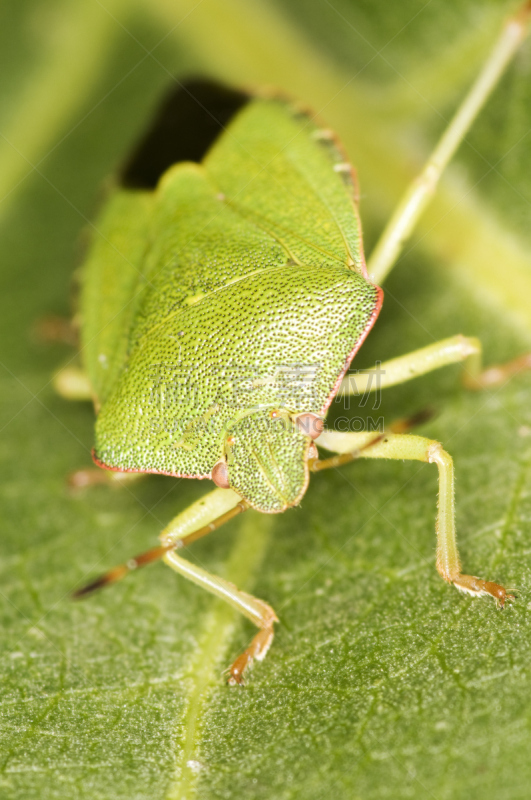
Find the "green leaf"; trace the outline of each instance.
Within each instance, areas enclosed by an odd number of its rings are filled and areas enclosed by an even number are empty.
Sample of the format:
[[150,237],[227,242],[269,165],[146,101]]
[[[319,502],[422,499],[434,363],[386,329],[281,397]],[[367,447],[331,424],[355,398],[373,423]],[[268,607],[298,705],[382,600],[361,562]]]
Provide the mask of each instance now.
[[[97,207],[102,182],[137,136],[171,76],[202,72],[233,83],[277,85],[313,107],[341,136],[359,171],[366,242],[371,243],[408,179],[415,174],[485,55],[504,16],[515,4],[456,0],[444,4],[400,3],[206,0],[69,3],[64,0],[11,1],[2,6],[0,87],[2,91],[0,185],[2,438],[0,607],[3,620],[0,790],[2,798],[318,798],[465,798],[487,796],[510,800],[528,795],[530,726],[529,528],[531,516],[531,375],[521,375],[502,388],[469,395],[460,388],[454,367],[385,392],[381,408],[347,411],[391,419],[432,406],[439,414],[419,432],[441,440],[456,460],[459,539],[465,569],[516,587],[518,599],[502,613],[488,600],[472,600],[443,584],[434,570],[435,467],[414,463],[360,462],[315,477],[301,507],[277,518],[250,513],[191,548],[190,557],[271,603],[282,619],[273,647],[244,690],[227,689],[221,672],[252,637],[252,627],[219,602],[157,565],[82,603],[70,603],[69,592],[87,578],[156,543],[156,535],[169,519],[206,491],[202,483],[157,477],[119,491],[104,486],[73,495],[64,483],[67,474],[91,461],[93,413],[88,405],[68,404],[53,394],[50,375],[73,354],[65,345],[42,345],[31,331],[43,314],[66,313],[80,235]],[[531,347],[531,270],[529,218],[531,159],[530,47],[527,43],[476,125],[387,286],[383,315],[359,357],[360,368],[458,332],[482,337],[488,364],[515,356]]]

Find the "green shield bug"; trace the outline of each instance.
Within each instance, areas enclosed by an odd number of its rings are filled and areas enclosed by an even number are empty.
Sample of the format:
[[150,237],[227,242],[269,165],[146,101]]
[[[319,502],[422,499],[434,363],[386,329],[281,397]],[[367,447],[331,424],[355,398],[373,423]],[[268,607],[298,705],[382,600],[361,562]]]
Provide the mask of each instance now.
[[[117,473],[153,473],[212,480],[217,488],[172,520],[160,537],[163,543],[78,590],[77,597],[124,577],[130,570],[161,558],[173,569],[231,604],[259,627],[258,633],[229,669],[229,683],[240,684],[251,662],[263,659],[271,643],[276,615],[270,606],[182,558],[177,551],[250,507],[264,513],[279,513],[301,502],[312,473],[359,458],[411,459],[436,464],[440,475],[437,526],[437,569],[444,580],[473,595],[492,595],[502,607],[510,596],[502,586],[461,572],[455,533],[452,459],[439,443],[405,432],[343,432],[325,429],[325,415],[334,396],[376,389],[394,385],[451,363],[465,362],[467,383],[473,388],[491,385],[531,365],[530,356],[481,372],[479,340],[458,335],[380,365],[361,376],[346,376],[350,363],[376,320],[383,297],[380,287],[438,183],[441,174],[526,33],[531,9],[529,3],[506,24],[483,69],[421,173],[404,196],[366,266],[363,253],[355,176],[333,134],[291,103],[277,96],[245,94],[196,81],[170,98],[123,171],[98,221],[98,233],[84,265],[81,303],[82,349],[86,379],[74,383],[72,370],[58,373],[56,384],[63,394],[92,396],[97,413],[94,459],[99,466]],[[321,459],[318,447],[336,454]]]

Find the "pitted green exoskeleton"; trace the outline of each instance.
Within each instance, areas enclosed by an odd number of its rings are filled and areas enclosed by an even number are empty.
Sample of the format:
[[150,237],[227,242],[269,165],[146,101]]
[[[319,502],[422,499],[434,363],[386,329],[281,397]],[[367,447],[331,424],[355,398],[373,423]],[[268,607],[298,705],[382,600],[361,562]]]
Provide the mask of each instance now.
[[[177,571],[227,601],[257,624],[261,631],[230,669],[230,682],[241,684],[245,668],[268,651],[277,617],[268,605],[183,559],[176,551],[248,508],[275,514],[299,503],[307,488],[310,473],[357,458],[413,459],[437,464],[439,471],[437,568],[444,579],[467,593],[493,595],[502,606],[508,596],[503,586],[461,573],[455,537],[452,460],[439,443],[406,433],[338,433],[323,426],[327,410],[335,395],[375,389],[370,372],[354,381],[345,373],[377,317],[383,296],[378,284],[390,270],[458,144],[525,35],[530,6],[507,23],[482,72],[419,177],[405,195],[366,268],[363,254],[355,177],[332,133],[287,101],[266,95],[251,96],[196,83],[172,97],[122,174],[97,224],[98,232],[84,267],[81,309],[82,351],[89,387],[98,413],[94,457],[98,465],[118,473],[154,473],[210,479],[219,487],[174,519],[162,534],[162,544],[79,591],[78,596],[121,577],[132,568],[160,558]],[[530,364],[528,357],[482,374],[478,340],[457,336],[381,365],[379,388],[399,383],[449,363],[466,362],[468,382],[478,389]],[[183,143],[179,128],[194,125],[185,116],[184,105],[194,114],[201,107],[215,135],[198,133]],[[317,446],[338,454],[320,460]],[[57,379],[68,390],[67,373]]]
[[[350,172],[334,172],[334,166],[343,164],[343,156],[330,140],[319,140],[306,115],[296,114],[287,102],[275,99],[250,99],[200,164],[185,162],[171,166],[153,189],[121,189],[130,204],[137,203],[149,221],[146,239],[154,242],[140,260],[127,250],[121,272],[130,271],[136,309],[122,308],[123,295],[116,294],[116,308],[104,310],[125,333],[129,348],[117,356],[115,337],[109,338],[107,316],[95,325],[105,324],[105,342],[91,324],[86,343],[94,355],[96,393],[101,406],[96,426],[95,458],[109,468],[208,478],[217,462],[227,462],[229,484],[259,511],[279,512],[299,501],[307,486],[309,438],[298,430],[296,417],[306,413],[323,416],[351,359],[376,316],[380,303],[380,290],[366,279]],[[104,238],[94,249],[85,272],[85,300],[101,294],[123,209],[110,208],[102,221]],[[280,425],[270,414],[282,408],[290,418]],[[300,324],[301,309],[307,309],[305,324]],[[88,321],[91,305],[81,310]]]

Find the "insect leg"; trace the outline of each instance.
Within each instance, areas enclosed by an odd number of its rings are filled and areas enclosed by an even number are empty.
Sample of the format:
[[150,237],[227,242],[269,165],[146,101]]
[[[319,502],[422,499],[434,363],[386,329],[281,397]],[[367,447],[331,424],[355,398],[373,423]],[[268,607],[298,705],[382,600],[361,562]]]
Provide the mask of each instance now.
[[234,517],[248,508],[248,504],[233,490],[218,488],[190,506],[174,518],[160,535],[162,544],[116,567],[75,592],[73,598],[80,598],[124,578],[130,572],[160,559],[177,572],[228,603],[247,617],[260,629],[244,652],[234,662],[228,671],[230,685],[243,684],[245,670],[251,666],[254,660],[263,660],[272,642],[274,634],[273,625],[279,620],[272,608],[263,601],[240,590],[230,582],[212,574],[180,557],[175,551],[212,532]]
[[[326,431],[316,440],[317,444],[339,454],[345,459],[351,453],[353,458],[376,458],[414,460],[437,464],[439,474],[439,488],[436,530],[437,534],[437,570],[444,580],[455,585],[460,590],[475,596],[490,595],[495,598],[502,607],[507,599],[512,599],[503,586],[470,575],[462,574],[456,540],[454,490],[454,468],[451,456],[444,450],[439,442],[410,434],[401,435],[389,433],[378,436],[373,433],[346,433]],[[309,466],[314,472],[320,468],[318,460]]]
[[32,329],[32,333],[35,339],[42,343],[59,343],[79,347],[79,331],[72,319],[55,315],[46,315],[37,320]]
[[[167,552],[163,559],[168,566],[213,594],[223,599],[247,617],[260,629],[249,646],[234,662],[229,669],[229,684],[234,685],[243,683],[245,670],[251,666],[254,660],[263,660],[272,642],[274,634],[273,625],[279,620],[272,608],[263,601],[240,590],[230,582],[209,573],[179,556],[174,550]],[[171,544],[181,547],[189,544],[201,535],[208,533],[208,528],[215,529],[223,515],[230,515],[242,502],[241,497],[231,490],[223,489],[216,489],[191,506],[170,522],[160,537],[165,546]]]
[[531,4],[526,1],[516,15],[507,20],[480,73],[459,107],[426,163],[422,171],[407,189],[382,234],[368,262],[368,273],[376,283],[381,283],[397,261],[402,249],[435,191],[441,175],[465,136],[476,117],[503,74],[508,64],[527,34],[531,13]]
[[165,563],[177,572],[223,600],[248,618],[260,629],[244,652],[236,659],[228,671],[229,676],[228,681],[231,685],[243,684],[245,670],[251,666],[254,660],[263,660],[272,642],[274,634],[273,625],[279,620],[272,608],[263,601],[240,590],[230,582],[212,574],[180,557],[175,551],[169,551],[164,558]]
[[194,541],[212,532],[235,516],[249,507],[234,491],[217,489],[190,506],[174,518],[161,534],[162,544],[130,559],[126,562],[113,568],[96,579],[76,590],[72,595],[76,600],[122,579],[131,572],[163,558],[171,550],[184,547]]
[[373,368],[349,375],[343,379],[338,396],[351,394],[360,395],[402,383],[452,363],[464,362],[463,369],[463,384],[470,389],[480,389],[498,385],[519,372],[531,368],[531,354],[524,355],[502,365],[497,365],[482,371],[481,363],[482,351],[481,343],[478,338],[456,335],[405,355],[382,363]]
[[77,401],[91,401],[93,398],[92,388],[87,375],[81,368],[73,365],[68,365],[54,374],[52,381],[53,387],[57,394],[66,399]]
[[[93,395],[92,388],[86,372],[74,364],[70,364],[56,372],[52,379],[53,388],[57,394],[65,399],[73,401],[93,401]],[[77,470],[68,477],[68,486],[74,490],[86,489],[91,486],[111,484],[117,486],[136,482],[143,476],[138,473],[129,473],[105,470],[94,467]]]
[[99,485],[109,485],[115,487],[123,487],[130,486],[144,479],[145,473],[123,472],[102,469],[98,467],[86,467],[88,468],[79,469],[68,475],[67,482],[68,488],[75,492]]

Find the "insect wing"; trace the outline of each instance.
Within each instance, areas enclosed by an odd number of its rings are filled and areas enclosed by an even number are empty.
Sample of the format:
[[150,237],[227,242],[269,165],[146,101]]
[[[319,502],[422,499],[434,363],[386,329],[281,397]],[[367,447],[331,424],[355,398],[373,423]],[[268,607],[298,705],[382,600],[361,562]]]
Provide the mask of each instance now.
[[317,128],[309,115],[296,111],[287,102],[277,99],[257,99],[239,112],[224,135],[218,139],[206,157],[205,166],[231,205],[269,232],[281,243],[291,258],[298,263],[319,266],[326,260],[349,266],[366,275],[356,200],[356,189],[351,167],[347,164],[332,135],[328,130]]

